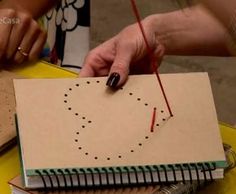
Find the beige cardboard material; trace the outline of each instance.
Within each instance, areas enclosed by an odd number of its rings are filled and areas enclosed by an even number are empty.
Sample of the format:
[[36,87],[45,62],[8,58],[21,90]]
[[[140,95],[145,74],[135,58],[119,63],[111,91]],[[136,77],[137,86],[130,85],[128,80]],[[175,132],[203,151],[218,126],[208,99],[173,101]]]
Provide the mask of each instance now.
[[[16,96],[18,121],[24,165],[27,170],[34,169],[97,167],[170,164],[221,161],[225,160],[209,79],[207,73],[188,73],[186,74],[163,74],[161,77],[174,117],[170,116],[155,75],[148,75],[130,76],[124,87],[116,91],[112,91],[106,87],[106,78],[49,79],[14,80],[14,84]],[[153,134],[150,129],[154,107],[156,110],[156,120]]]

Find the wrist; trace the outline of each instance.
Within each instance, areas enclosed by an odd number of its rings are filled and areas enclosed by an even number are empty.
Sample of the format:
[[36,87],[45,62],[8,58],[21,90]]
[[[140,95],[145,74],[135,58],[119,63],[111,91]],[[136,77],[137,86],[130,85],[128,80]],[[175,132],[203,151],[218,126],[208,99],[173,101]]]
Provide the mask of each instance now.
[[189,20],[182,9],[182,11],[176,11],[168,13],[157,14],[148,16],[144,21],[146,22],[147,29],[152,29],[153,33],[155,37],[155,41],[159,44],[163,45],[165,49],[165,53],[168,54],[178,53],[180,50],[180,45],[178,44],[182,44],[182,40],[184,39],[180,38],[189,33],[189,29],[191,25]]
[[163,45],[165,49],[165,54],[188,55],[229,55],[229,51],[226,42],[227,42],[226,37],[227,32],[220,22],[219,22],[201,6],[196,6],[168,13],[152,15],[146,18],[148,21],[148,25],[152,27],[155,34],[156,41]]

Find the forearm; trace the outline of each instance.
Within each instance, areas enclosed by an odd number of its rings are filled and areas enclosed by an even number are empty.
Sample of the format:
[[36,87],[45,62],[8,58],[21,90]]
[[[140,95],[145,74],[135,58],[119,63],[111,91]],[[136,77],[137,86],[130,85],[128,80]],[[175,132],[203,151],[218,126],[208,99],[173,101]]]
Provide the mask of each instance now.
[[204,6],[205,5],[226,28],[229,34],[227,39],[229,51],[233,54],[231,55],[236,55],[236,1],[234,0],[227,0],[227,2],[220,0],[201,0]]
[[59,0],[2,0],[4,1],[0,2],[0,7],[3,8],[8,8],[24,12],[30,15],[34,18],[36,19],[43,15],[45,13],[55,5]]
[[236,9],[236,1],[234,0],[229,0],[225,1],[219,0],[201,0],[202,3],[224,24],[227,28],[230,26],[230,22],[232,21],[232,17],[235,15]]
[[188,8],[184,10],[150,16],[154,18],[152,24],[156,32],[156,37],[159,42],[165,46],[166,54],[187,55],[229,55],[226,43],[226,31],[224,27],[212,16],[205,10],[202,7],[198,6],[193,8]]

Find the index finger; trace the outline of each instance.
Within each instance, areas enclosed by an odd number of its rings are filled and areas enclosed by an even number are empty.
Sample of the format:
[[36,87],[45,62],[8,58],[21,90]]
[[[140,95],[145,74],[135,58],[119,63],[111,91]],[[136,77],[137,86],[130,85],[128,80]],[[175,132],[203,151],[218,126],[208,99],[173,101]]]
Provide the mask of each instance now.
[[79,77],[94,77],[95,75],[95,73],[92,67],[92,66],[89,65],[89,63],[85,63],[85,64],[81,70],[79,74]]

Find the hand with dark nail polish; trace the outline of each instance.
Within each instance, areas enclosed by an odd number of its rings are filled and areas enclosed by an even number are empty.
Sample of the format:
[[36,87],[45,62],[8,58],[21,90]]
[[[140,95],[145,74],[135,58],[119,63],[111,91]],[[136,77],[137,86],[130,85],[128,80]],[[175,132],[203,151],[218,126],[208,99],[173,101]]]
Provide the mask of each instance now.
[[[118,88],[122,86],[126,81],[129,74],[145,74],[153,72],[153,68],[150,62],[150,58],[141,32],[139,27],[137,24],[133,24],[123,30],[117,35],[90,51],[86,58],[82,69],[80,72],[79,76],[82,77],[105,76],[109,75],[106,85],[111,88]],[[164,53],[164,48],[155,37],[155,29],[153,26],[151,20],[153,19],[148,17],[143,20],[143,25],[152,49],[159,64],[160,64],[162,57]]]
[[112,73],[109,77],[107,81],[106,85],[112,88],[116,88],[118,83],[119,83],[120,77],[121,76],[117,73]]

